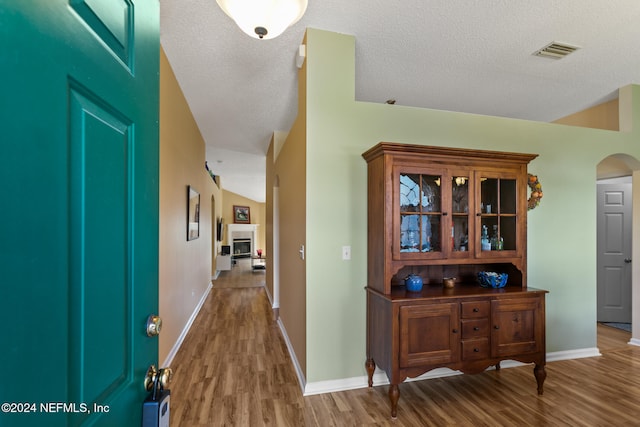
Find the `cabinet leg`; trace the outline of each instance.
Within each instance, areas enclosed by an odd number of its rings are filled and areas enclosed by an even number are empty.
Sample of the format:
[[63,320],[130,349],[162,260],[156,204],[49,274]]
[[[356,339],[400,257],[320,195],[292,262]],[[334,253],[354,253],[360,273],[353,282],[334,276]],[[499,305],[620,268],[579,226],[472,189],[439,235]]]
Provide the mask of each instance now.
[[499,361],[495,366],[495,370],[498,371],[501,369],[501,366]]
[[389,386],[389,390],[388,392],[391,405],[391,415],[392,419],[396,419],[397,417],[397,406],[400,395],[399,388],[397,384],[392,384]]
[[536,364],[534,368],[534,373],[537,383],[537,387],[538,395],[543,395],[543,384],[546,378],[546,373],[545,366]]
[[370,358],[366,360],[365,365],[366,370],[368,375],[368,386],[371,387],[373,386],[373,376],[375,369],[375,363],[373,359]]

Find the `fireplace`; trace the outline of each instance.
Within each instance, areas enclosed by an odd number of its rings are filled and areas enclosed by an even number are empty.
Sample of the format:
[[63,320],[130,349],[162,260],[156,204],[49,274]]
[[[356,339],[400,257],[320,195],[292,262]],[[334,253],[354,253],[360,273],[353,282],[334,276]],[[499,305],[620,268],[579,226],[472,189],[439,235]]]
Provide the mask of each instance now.
[[244,238],[238,238],[233,240],[233,256],[236,258],[241,258],[250,257],[252,254],[252,240]]
[[255,254],[255,244],[257,224],[227,224],[227,241],[230,246],[231,244],[231,254],[233,258],[245,258],[250,257]]

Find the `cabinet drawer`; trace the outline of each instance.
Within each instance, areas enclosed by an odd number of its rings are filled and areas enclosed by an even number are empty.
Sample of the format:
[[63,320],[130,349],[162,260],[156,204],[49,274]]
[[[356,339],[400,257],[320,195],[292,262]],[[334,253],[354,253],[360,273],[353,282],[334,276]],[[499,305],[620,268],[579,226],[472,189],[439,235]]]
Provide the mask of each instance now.
[[482,319],[478,319],[462,320],[462,339],[479,338],[489,338],[489,318],[484,318]]
[[488,317],[490,312],[490,301],[472,301],[468,302],[461,302],[461,318],[475,318]]
[[486,338],[482,339],[464,340],[462,342],[462,360],[471,360],[484,359],[489,357],[489,340]]

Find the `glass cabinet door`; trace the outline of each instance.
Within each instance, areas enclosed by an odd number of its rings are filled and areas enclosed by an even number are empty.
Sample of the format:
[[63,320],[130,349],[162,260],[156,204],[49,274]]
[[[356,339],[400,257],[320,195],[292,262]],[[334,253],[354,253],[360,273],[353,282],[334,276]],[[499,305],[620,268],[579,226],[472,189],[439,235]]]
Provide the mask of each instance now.
[[441,175],[399,173],[400,193],[400,253],[416,253],[441,252],[442,248],[441,229],[442,202],[441,191]]
[[465,252],[470,250],[469,243],[469,185],[470,183],[468,175],[460,176],[456,175],[451,178],[451,199],[452,207],[451,241],[450,243],[452,252]]
[[513,178],[494,178],[480,177],[480,219],[479,247],[481,252],[496,251],[515,251],[517,247],[516,194],[517,180]]

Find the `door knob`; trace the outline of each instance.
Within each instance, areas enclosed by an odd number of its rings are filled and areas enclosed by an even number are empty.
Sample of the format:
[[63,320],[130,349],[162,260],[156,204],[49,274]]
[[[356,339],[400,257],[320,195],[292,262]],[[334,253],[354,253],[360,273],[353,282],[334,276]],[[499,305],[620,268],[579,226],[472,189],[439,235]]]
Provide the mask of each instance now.
[[628,258],[624,259],[624,262],[627,263],[631,263],[632,261],[632,259]]
[[160,386],[160,389],[167,389],[171,381],[173,376],[173,372],[171,368],[162,368],[158,370],[155,365],[150,365],[145,376],[144,382],[144,386],[146,391],[151,391],[156,387]]
[[162,324],[162,319],[157,315],[152,314],[147,318],[146,332],[147,336],[151,337],[159,335],[161,330]]
[[153,386],[157,379],[157,375],[158,373],[157,369],[155,365],[150,365],[145,376],[144,381],[144,387],[146,391],[151,391],[153,388]]
[[171,382],[173,376],[173,372],[171,368],[163,368],[159,370],[158,375],[158,381],[162,389],[167,389],[169,385]]

